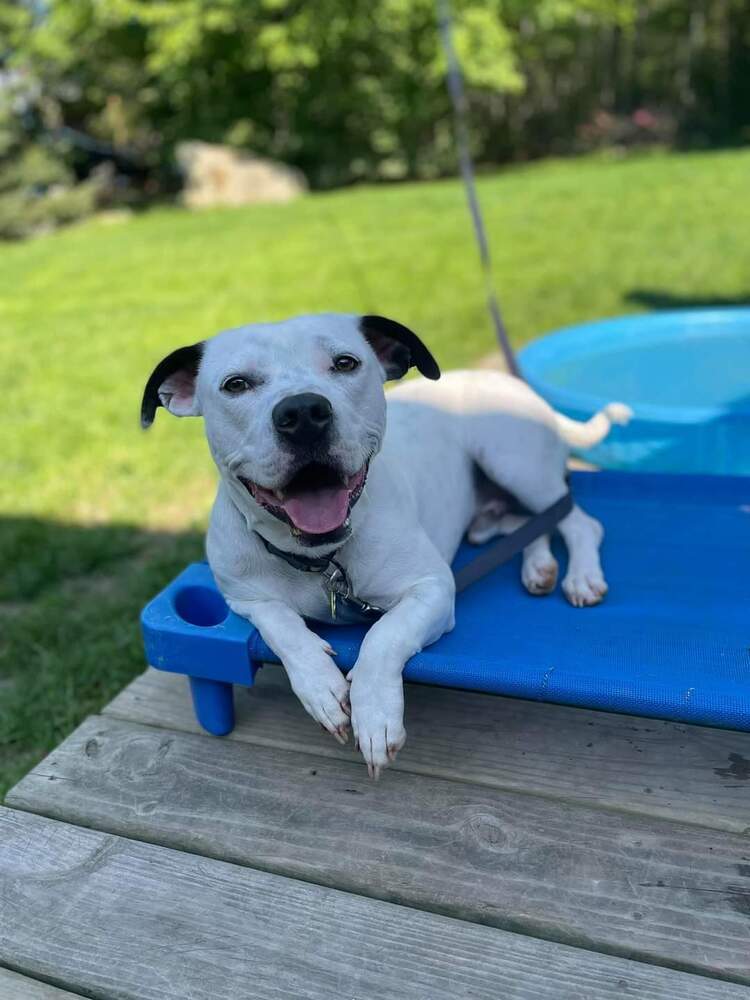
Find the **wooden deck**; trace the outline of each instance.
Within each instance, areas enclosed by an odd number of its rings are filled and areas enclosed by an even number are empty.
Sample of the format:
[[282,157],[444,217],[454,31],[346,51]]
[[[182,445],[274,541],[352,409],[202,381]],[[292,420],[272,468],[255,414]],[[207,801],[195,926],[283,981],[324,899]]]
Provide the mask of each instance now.
[[0,967],[0,1000],[249,1000],[380,1000],[622,1000],[750,1000],[750,735],[425,687],[407,691],[408,746],[378,784],[370,781],[358,755],[321,733],[297,704],[279,668],[268,667],[250,692],[237,689],[238,726],[226,740],[202,735],[193,719],[185,678],[149,671],[81,727],[13,789],[0,813]]

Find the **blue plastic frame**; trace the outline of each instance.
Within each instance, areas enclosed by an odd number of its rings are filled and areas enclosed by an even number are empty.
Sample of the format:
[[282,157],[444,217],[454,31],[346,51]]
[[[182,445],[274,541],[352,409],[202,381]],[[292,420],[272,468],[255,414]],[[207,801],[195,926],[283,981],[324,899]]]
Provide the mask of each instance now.
[[[219,593],[207,562],[189,565],[144,608],[140,619],[148,663],[159,669],[188,675],[196,717],[205,730],[217,736],[225,735],[234,728],[233,684],[252,686],[259,665],[252,657],[248,642],[255,631],[251,623],[232,613]],[[212,610],[216,619],[212,622],[189,620],[185,617],[184,594],[200,594],[205,603],[202,609],[206,614]]]
[[[518,557],[464,591],[458,600],[456,628],[410,660],[403,674],[407,680],[605,710],[750,731],[750,592],[746,570],[750,562],[750,478],[578,472],[570,477],[575,498],[606,525],[604,556],[611,592],[599,608],[584,610],[571,608],[559,591],[542,600],[528,596],[520,585]],[[197,719],[210,734],[226,735],[234,726],[233,685],[252,686],[259,665],[277,659],[252,624],[230,612],[217,589],[207,563],[189,565],[141,613],[147,661],[156,668],[188,675]],[[336,649],[336,663],[343,672],[355,665],[364,632],[363,626],[312,625]],[[456,555],[456,569],[472,559],[477,551],[464,544]],[[561,547],[557,552],[563,575],[565,554]]]

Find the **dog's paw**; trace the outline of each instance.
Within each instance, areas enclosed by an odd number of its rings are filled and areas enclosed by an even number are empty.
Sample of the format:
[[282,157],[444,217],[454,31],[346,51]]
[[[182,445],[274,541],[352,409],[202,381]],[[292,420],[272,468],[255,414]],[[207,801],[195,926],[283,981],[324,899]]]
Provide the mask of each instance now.
[[522,581],[524,586],[529,593],[536,596],[547,595],[555,589],[558,575],[558,563],[550,553],[543,553],[524,558],[522,570]]
[[321,651],[314,661],[308,661],[302,670],[287,669],[292,689],[309,715],[323,726],[341,745],[347,742],[350,717],[349,686],[345,677],[326,652]]
[[568,573],[563,581],[562,586],[564,593],[571,605],[578,607],[592,606],[601,602],[608,590],[608,586],[600,570],[580,570]]
[[393,761],[406,740],[406,732],[403,725],[404,702],[401,675],[389,678],[378,672],[371,672],[358,666],[348,675],[351,680],[351,719],[355,742],[364,757],[370,777],[378,779],[383,768]]

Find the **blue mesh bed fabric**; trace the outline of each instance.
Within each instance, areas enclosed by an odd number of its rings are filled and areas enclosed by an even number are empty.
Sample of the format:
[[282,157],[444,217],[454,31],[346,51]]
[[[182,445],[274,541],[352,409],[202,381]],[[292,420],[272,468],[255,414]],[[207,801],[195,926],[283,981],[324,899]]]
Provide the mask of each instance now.
[[[750,730],[750,478],[600,472],[572,474],[575,499],[606,525],[603,560],[611,592],[598,608],[573,609],[559,590],[547,597],[530,597],[520,584],[520,556],[459,595],[455,630],[411,659],[404,676],[414,681],[682,721]],[[339,666],[353,666],[363,633],[362,627],[314,626],[337,649]],[[255,660],[276,659],[253,629],[249,648]],[[469,560],[478,551],[467,545],[457,554],[456,567]],[[566,559],[562,545],[555,543],[563,577]]]

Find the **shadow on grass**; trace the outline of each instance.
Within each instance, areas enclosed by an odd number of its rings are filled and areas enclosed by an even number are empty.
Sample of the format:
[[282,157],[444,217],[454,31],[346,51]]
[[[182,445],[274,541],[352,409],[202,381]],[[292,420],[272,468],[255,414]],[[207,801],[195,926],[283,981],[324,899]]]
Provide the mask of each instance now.
[[78,525],[25,517],[0,517],[0,801],[9,787],[65,737],[86,716],[96,712],[145,667],[139,624],[139,610],[187,564],[203,558],[203,533],[197,530],[177,533],[150,531],[131,525]]
[[694,295],[674,293],[668,291],[655,289],[633,289],[625,294],[623,298],[628,303],[642,306],[655,310],[671,310],[676,309],[742,306],[750,305],[750,291],[736,296],[708,295]]
[[109,524],[81,525],[20,516],[16,517],[0,517],[0,602],[33,600],[67,582],[98,572],[117,577],[118,567],[125,561],[139,558],[147,564],[153,559],[171,552],[177,559],[182,552],[193,552],[193,558],[202,558],[202,534],[198,532],[173,533],[149,531],[134,525]]

